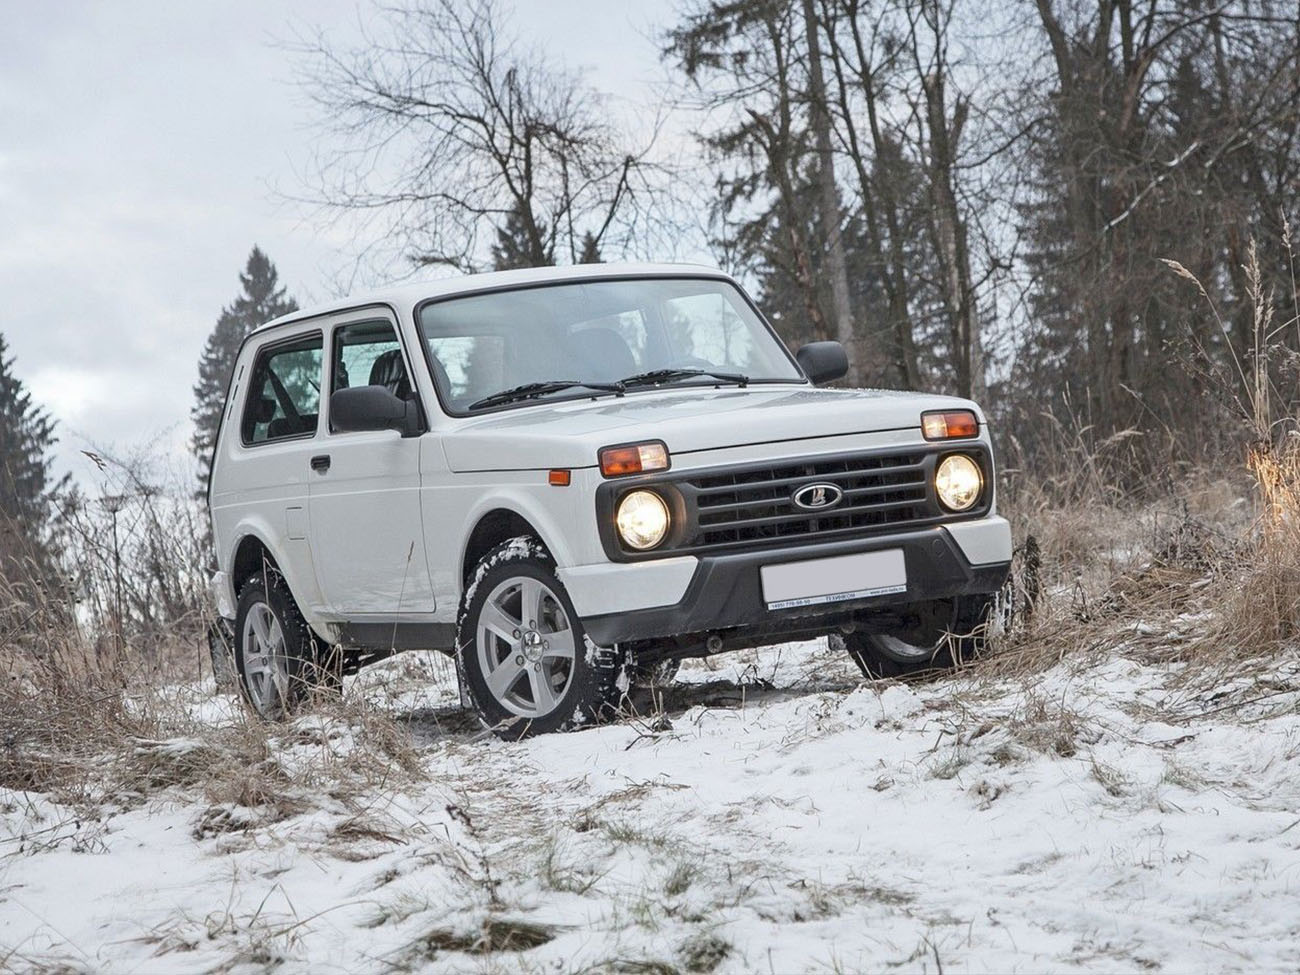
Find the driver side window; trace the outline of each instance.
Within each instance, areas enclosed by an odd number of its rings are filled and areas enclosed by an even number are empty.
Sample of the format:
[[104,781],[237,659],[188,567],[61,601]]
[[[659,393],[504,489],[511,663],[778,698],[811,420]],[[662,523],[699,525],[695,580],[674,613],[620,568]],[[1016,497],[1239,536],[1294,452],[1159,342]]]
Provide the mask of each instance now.
[[255,363],[242,419],[241,429],[243,444],[248,445],[315,435],[319,412],[323,341],[320,333],[316,334],[269,347],[260,352]]

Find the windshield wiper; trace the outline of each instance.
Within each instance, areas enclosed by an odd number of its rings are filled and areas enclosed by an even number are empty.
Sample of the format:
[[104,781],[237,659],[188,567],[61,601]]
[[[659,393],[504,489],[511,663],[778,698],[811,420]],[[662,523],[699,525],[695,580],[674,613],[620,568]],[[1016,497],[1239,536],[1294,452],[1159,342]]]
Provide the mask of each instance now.
[[694,368],[664,368],[634,375],[620,380],[621,385],[628,387],[651,385],[659,385],[689,378],[703,376],[726,382],[734,383],[744,388],[751,381],[747,375]]
[[467,409],[471,411],[522,400],[535,398],[569,388],[580,387],[606,392],[612,392],[619,396],[623,395],[624,387],[622,383],[589,382],[574,380],[552,380],[524,384],[495,393],[471,403]]

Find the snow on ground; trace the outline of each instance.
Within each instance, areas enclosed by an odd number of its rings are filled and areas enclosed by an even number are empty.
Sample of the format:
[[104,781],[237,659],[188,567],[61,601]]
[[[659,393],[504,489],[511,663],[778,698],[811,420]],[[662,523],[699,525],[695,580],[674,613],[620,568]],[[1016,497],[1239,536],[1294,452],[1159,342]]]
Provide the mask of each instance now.
[[[1292,691],[1231,709],[1176,689],[1174,670],[1121,659],[1059,667],[1022,684],[958,676],[924,684],[863,683],[821,642],[725,656],[690,665],[664,698],[665,713],[593,730],[505,744],[482,734],[456,709],[454,683],[442,661],[410,654],[373,669],[350,688],[395,710],[418,747],[419,777],[351,799],[333,796],[323,774],[317,800],[277,812],[200,800],[180,790],[94,822],[33,796],[0,792],[0,967],[63,964],[74,970],[178,972],[220,970],[626,971],[1296,971],[1300,963],[1300,719]],[[354,734],[344,721],[308,716],[279,740],[285,763],[344,754]]]

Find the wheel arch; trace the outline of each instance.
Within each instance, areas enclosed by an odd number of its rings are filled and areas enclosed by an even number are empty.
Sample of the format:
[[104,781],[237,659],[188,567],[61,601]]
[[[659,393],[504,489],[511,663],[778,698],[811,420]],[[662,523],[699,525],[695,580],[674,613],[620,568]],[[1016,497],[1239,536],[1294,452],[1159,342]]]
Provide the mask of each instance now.
[[257,533],[249,532],[241,537],[235,547],[231,562],[231,583],[236,600],[242,588],[267,563],[283,576],[284,573],[270,546]]
[[459,567],[459,581],[463,590],[481,559],[497,545],[512,538],[524,535],[534,536],[550,554],[553,550],[542,533],[529,518],[513,508],[499,505],[484,513],[478,518],[464,545]]
[[311,593],[314,587],[314,578],[305,580],[297,578],[293,560],[281,558],[275,547],[268,539],[268,534],[253,525],[244,525],[230,553],[228,582],[233,606],[237,604],[242,587],[267,564],[281,576],[301,614],[318,636],[328,640],[329,634],[323,630],[312,608]]

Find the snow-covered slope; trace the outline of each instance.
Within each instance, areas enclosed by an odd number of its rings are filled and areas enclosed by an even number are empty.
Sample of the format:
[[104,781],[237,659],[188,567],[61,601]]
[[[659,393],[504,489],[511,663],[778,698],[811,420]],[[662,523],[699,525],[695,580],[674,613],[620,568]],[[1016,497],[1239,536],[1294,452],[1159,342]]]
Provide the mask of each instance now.
[[187,800],[195,792],[177,789],[96,823],[23,793],[0,793],[0,967],[56,963],[97,971],[261,970],[282,961],[285,971],[772,971],[1293,971],[1300,968],[1300,719],[1291,692],[1224,710],[1172,689],[1173,671],[1119,659],[1056,669],[1022,683],[959,677],[924,684],[864,683],[819,642],[731,656],[689,666],[665,698],[666,713],[585,732],[506,745],[478,732],[455,710],[452,678],[442,662],[408,655],[370,673],[353,689],[395,710],[417,745],[415,776],[399,771],[361,795],[330,795],[330,767],[357,746],[356,728],[342,718],[304,717],[276,741],[285,768],[317,769],[318,795],[285,805]]

